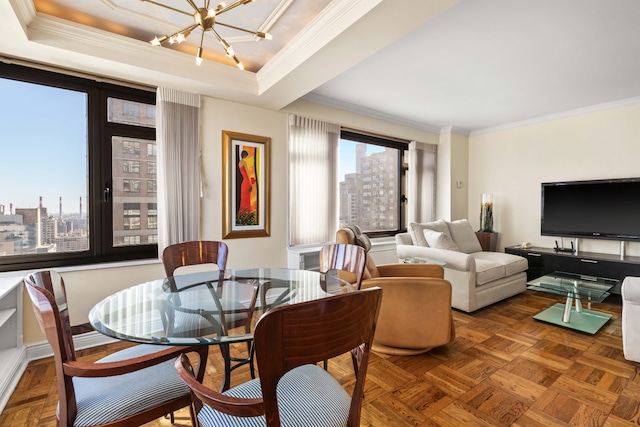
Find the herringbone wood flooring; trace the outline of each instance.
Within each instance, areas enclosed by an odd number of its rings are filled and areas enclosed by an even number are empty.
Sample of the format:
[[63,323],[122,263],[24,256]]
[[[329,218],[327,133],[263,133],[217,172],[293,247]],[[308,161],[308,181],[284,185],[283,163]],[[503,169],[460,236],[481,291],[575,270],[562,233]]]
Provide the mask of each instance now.
[[[639,364],[624,359],[621,338],[621,308],[619,297],[593,307],[597,310],[611,313],[614,317],[594,336],[532,320],[534,314],[563,299],[550,295],[528,291],[522,294],[471,314],[454,312],[457,339],[452,343],[420,356],[398,357],[374,354],[370,363],[362,415],[362,426],[597,426],[636,426],[640,424],[640,379],[637,374]],[[0,426],[55,426],[55,411],[57,395],[54,369],[50,359],[30,363],[25,374],[0,418]],[[349,389],[353,373],[350,358],[342,357],[330,361],[329,370]],[[219,383],[222,368],[219,351],[211,347],[205,383],[216,388]],[[95,359],[125,344],[115,344],[85,351],[82,358]],[[176,413],[176,426],[191,425],[187,410]],[[248,380],[248,369],[235,373],[232,377],[233,384]],[[168,419],[160,419],[146,426],[169,426]]]

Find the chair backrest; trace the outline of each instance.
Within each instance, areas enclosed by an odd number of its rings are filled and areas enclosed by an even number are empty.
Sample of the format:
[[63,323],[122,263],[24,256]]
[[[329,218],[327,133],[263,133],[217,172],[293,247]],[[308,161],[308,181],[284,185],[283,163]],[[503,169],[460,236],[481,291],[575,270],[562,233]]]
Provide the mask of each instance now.
[[372,343],[381,302],[382,290],[378,287],[365,290],[337,295],[324,299],[296,304],[279,306],[266,313],[256,325],[254,337],[258,367],[263,395],[264,407],[268,426],[280,426],[280,418],[276,394],[276,387],[281,377],[294,368],[307,364],[314,364],[351,351],[358,354],[359,364],[350,406],[348,426],[358,426],[359,422],[370,348]]
[[53,350],[58,386],[61,425],[65,425],[64,419],[74,419],[76,410],[74,387],[71,377],[64,374],[63,369],[63,363],[77,360],[72,335],[72,329],[70,325],[64,282],[61,276],[55,271],[41,271],[27,275],[24,279],[25,286],[32,302],[33,309],[41,330],[45,335]]
[[168,246],[164,250],[162,254],[162,260],[167,278],[173,276],[176,269],[180,267],[190,266],[202,264],[216,264],[220,270],[225,270],[228,253],[228,247],[224,242],[212,241],[189,241]]
[[331,270],[338,270],[339,277],[353,284],[356,289],[360,289],[366,263],[366,252],[362,247],[350,244],[330,244],[322,247],[319,253],[320,269],[320,273],[327,273]]
[[358,226],[348,227],[339,229],[336,234],[336,243],[341,244],[350,244],[362,247],[367,251],[366,258],[366,264],[363,276],[364,279],[368,279],[374,277],[381,277],[377,267],[368,252],[368,248],[370,244],[366,235],[362,234]]

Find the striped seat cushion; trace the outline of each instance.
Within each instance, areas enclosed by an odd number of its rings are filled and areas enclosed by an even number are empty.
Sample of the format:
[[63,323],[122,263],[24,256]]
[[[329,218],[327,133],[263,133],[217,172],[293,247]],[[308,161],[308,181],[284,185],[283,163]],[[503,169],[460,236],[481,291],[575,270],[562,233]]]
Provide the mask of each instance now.
[[[282,427],[331,427],[346,426],[351,398],[341,386],[331,375],[321,368],[315,365],[305,365],[292,370],[282,377],[278,385],[277,392]],[[235,417],[216,411],[206,405],[197,416],[203,427],[224,426],[243,427],[266,426],[265,416],[251,417]],[[223,394],[241,398],[253,398],[262,396],[259,377],[229,390]]]
[[[158,365],[143,369],[137,372],[117,376],[102,378],[73,378],[77,403],[77,415],[74,426],[81,427],[92,426],[120,419],[190,393],[189,389],[179,377],[174,366],[174,360],[169,360]],[[139,345],[111,354],[97,362],[112,362],[132,358],[156,352],[167,348],[151,345]]]

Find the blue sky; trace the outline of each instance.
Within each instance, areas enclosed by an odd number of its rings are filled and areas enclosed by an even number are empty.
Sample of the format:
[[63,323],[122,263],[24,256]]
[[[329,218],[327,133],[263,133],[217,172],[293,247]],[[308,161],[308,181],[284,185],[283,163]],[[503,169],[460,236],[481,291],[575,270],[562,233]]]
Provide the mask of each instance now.
[[[340,158],[339,177],[339,182],[344,181],[345,174],[350,173],[354,173],[356,169],[356,145],[360,143],[342,139],[340,141],[340,149],[339,154]],[[385,150],[385,147],[376,146],[368,144],[367,149],[366,156],[376,152],[380,152]]]
[[43,204],[52,214],[59,211],[59,197],[63,197],[63,211],[70,213],[79,211],[79,198],[83,197],[83,205],[86,206],[87,162],[86,95],[83,93],[20,82],[0,78],[0,202],[8,212],[10,203],[16,208],[30,208],[38,206],[39,196],[43,196]]

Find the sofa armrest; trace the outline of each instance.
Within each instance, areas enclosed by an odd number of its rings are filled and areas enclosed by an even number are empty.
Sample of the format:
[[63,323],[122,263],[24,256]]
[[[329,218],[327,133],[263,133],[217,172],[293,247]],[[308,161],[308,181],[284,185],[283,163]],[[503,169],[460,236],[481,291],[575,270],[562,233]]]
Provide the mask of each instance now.
[[423,277],[444,278],[444,270],[442,266],[435,264],[397,264],[386,264],[377,266],[379,274],[383,277]]
[[446,263],[444,268],[470,272],[475,272],[475,260],[473,257],[466,253],[428,247],[408,245],[397,245],[397,254],[400,259],[413,257],[430,258],[436,260],[442,261]]
[[629,276],[624,279],[622,284],[621,293],[623,300],[624,301],[640,305],[640,277]]

